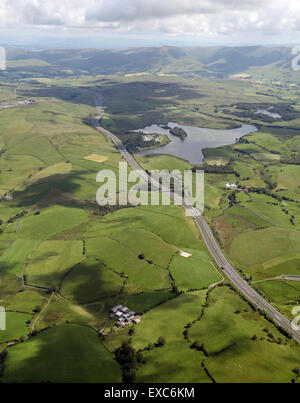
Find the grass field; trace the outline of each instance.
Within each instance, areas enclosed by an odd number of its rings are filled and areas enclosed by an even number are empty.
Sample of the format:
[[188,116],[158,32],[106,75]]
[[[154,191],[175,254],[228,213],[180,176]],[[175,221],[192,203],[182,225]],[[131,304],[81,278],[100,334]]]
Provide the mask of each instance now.
[[[259,379],[259,382],[289,382],[293,377],[293,370],[299,361],[300,350],[298,346],[289,345],[285,343],[284,338],[272,325],[255,312],[237,295],[227,287],[218,287],[210,293],[208,306],[204,311],[203,317],[191,327],[189,334],[192,341],[196,340],[203,345],[208,356],[204,361],[205,366],[214,379],[218,382],[252,382]],[[281,340],[279,344],[274,340]]]
[[75,227],[87,220],[87,215],[83,210],[79,209],[61,206],[54,206],[43,211],[37,216],[33,214],[28,215],[23,219],[21,221],[21,225],[16,222],[9,224],[2,235],[2,239],[14,239],[22,237],[24,239],[32,239],[33,235],[37,239],[45,240],[61,232]]
[[28,263],[26,271],[26,276],[27,282],[31,285],[35,285],[50,288],[59,289],[61,283],[66,273],[76,264],[85,258],[82,253],[82,241],[43,241],[32,255]]
[[41,295],[39,292],[31,290],[22,290],[22,292],[17,293],[11,300],[9,303],[8,308],[9,310],[14,311],[25,312],[32,313],[34,309],[41,307],[45,299],[45,295]]
[[143,156],[136,154],[135,158],[140,165],[145,169],[150,170],[148,171],[155,170],[162,170],[166,169],[170,171],[177,170],[183,171],[191,168],[189,163],[181,159],[168,155],[161,155]]
[[155,343],[159,336],[163,336],[168,344],[183,339],[182,333],[186,324],[198,318],[201,312],[202,305],[204,305],[206,292],[204,291],[196,291],[198,292],[187,293],[171,300],[162,305],[158,306],[145,314],[142,323],[136,326],[135,333],[133,339],[133,345],[137,348],[144,348],[150,343]]
[[105,348],[93,330],[86,327],[71,324],[58,326],[41,333],[22,344],[9,348],[3,380],[5,382],[24,382],[28,383],[39,382],[52,382],[59,383],[66,382],[70,383],[97,382],[103,383],[108,382],[119,382],[121,379],[121,371],[116,361],[114,361],[112,356]]
[[298,247],[300,240],[300,232],[289,229],[272,227],[253,232],[247,232],[240,235],[232,241],[231,249],[231,253],[234,259],[243,267],[249,267],[258,265],[273,260],[273,261],[277,258],[284,258],[288,261],[294,255],[298,253]]
[[121,291],[124,281],[119,275],[110,270],[104,265],[98,262],[94,259],[90,258],[83,261],[73,268],[71,272],[64,278],[61,289],[61,293],[66,297],[79,303],[86,303],[98,300],[105,297],[112,297],[118,295]]
[[127,304],[130,309],[136,312],[145,312],[166,301],[175,297],[175,294],[169,290],[164,290],[160,291],[153,291],[147,292],[140,294],[131,296],[128,300]]
[[91,226],[86,234],[87,239],[103,235],[105,236],[108,232],[118,232],[124,230],[124,227],[128,225],[131,230],[140,229],[148,230],[159,237],[165,242],[179,248],[191,248],[199,246],[199,234],[193,221],[187,218],[181,208],[177,206],[143,206],[139,207],[120,210],[104,217],[101,223],[96,223]]
[[6,331],[0,330],[0,344],[18,339],[27,335],[28,331],[26,323],[29,320],[31,320],[32,316],[28,314],[24,313],[14,312],[6,312]]
[[97,326],[103,322],[105,323],[106,315],[101,315],[99,311],[95,312],[90,312],[89,307],[78,305],[71,301],[67,301],[66,299],[56,295],[53,296],[49,305],[47,309],[41,319],[37,325],[37,330],[42,330],[51,326],[68,322],[72,322],[83,325]]
[[209,380],[201,365],[201,353],[190,350],[188,344],[184,339],[182,334],[187,323],[196,319],[200,315],[202,306],[205,300],[205,292],[201,291],[183,295],[167,302],[153,309],[144,315],[142,323],[136,326],[133,338],[133,346],[137,348],[144,348],[150,343],[155,343],[160,336],[164,337],[166,341],[166,345],[160,348],[155,348],[144,354],[148,364],[140,368],[137,374],[137,381],[144,382],[177,382],[181,381],[208,382]]
[[167,270],[159,266],[149,263],[144,259],[139,259],[140,252],[139,250],[133,251],[113,239],[107,238],[96,238],[92,239],[88,239],[86,243],[88,256],[93,256],[97,258],[107,266],[121,275],[127,275],[129,280],[126,286],[130,290],[138,292],[156,289],[170,288],[170,283],[169,274]]
[[179,290],[186,291],[186,290],[208,288],[211,284],[216,283],[222,280],[221,275],[217,272],[209,255],[205,250],[197,250],[189,249],[184,251],[193,255],[191,257],[187,258],[177,255],[173,259],[170,268],[172,275]]
[[295,318],[292,314],[292,309],[300,304],[300,283],[295,281],[275,280],[270,280],[268,281],[261,282],[253,284],[260,292],[263,295],[268,299],[291,320]]
[[39,242],[38,240],[24,239],[16,239],[0,257],[1,273],[1,277],[7,274],[13,274],[22,273],[24,269],[24,264],[26,260],[33,250],[38,246]]
[[[41,333],[9,348],[2,382],[121,382],[121,370],[111,354],[122,342],[131,338],[134,347],[143,349],[163,335],[167,343],[161,348],[151,346],[143,352],[146,362],[138,368],[136,382],[201,382],[264,381],[289,382],[299,361],[299,349],[227,287],[206,288],[222,279],[213,266],[194,221],[177,206],[150,206],[116,209],[99,208],[94,200],[97,189],[96,176],[100,169],[110,169],[117,174],[121,155],[97,130],[87,124],[96,111],[94,104],[96,95],[103,94],[105,113],[101,123],[122,138],[131,130],[151,124],[174,122],[191,126],[225,129],[240,126],[244,123],[259,124],[261,129],[230,146],[205,150],[205,215],[228,257],[278,309],[289,315],[292,306],[299,305],[298,283],[279,281],[254,282],[286,274],[299,274],[299,160],[298,118],[277,122],[277,128],[255,116],[242,117],[236,114],[241,103],[249,103],[248,110],[255,110],[258,103],[269,102],[281,104],[293,99],[295,109],[299,110],[297,89],[284,87],[280,89],[264,80],[259,86],[254,81],[190,78],[152,75],[64,77],[26,79],[28,70],[19,83],[1,84],[0,103],[14,94],[14,86],[18,85],[18,97],[33,97],[37,102],[32,106],[0,110],[0,196],[13,194],[13,200],[1,200],[0,223],[0,304],[8,310],[8,332],[0,332],[0,343],[28,335],[29,327]],[[114,321],[109,318],[109,309],[118,304],[129,306],[134,311],[144,313],[131,337],[127,328],[114,332]],[[190,163],[171,156],[159,155],[150,157],[135,156],[144,169],[191,169]],[[243,187],[235,196],[224,189],[227,182],[234,182]],[[194,340],[204,345],[205,352],[190,348]],[[105,332],[104,343],[88,325]],[[26,66],[44,67],[30,58]],[[194,255],[186,259],[177,253],[182,250]],[[173,67],[180,74],[183,65]],[[28,284],[49,289],[29,288]],[[20,275],[25,273],[25,286]],[[192,292],[188,289],[206,289]]]

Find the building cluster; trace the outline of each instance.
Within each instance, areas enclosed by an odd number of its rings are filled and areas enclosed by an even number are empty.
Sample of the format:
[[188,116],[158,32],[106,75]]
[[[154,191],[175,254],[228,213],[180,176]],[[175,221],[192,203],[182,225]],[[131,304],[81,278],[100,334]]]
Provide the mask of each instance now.
[[228,183],[225,185],[225,189],[228,190],[237,190],[238,186],[236,184],[232,183]]
[[144,135],[143,138],[144,142],[149,142],[154,140],[154,141],[158,142],[160,141],[158,136],[152,135]]
[[121,327],[123,327],[128,325],[132,323],[137,324],[141,322],[141,317],[133,311],[132,311],[127,307],[121,306],[123,305],[118,305],[111,309],[110,314],[111,318],[116,319],[117,319],[116,326]]
[[4,195],[0,200],[2,199],[6,201],[13,201],[14,199],[15,198],[11,195]]
[[32,104],[36,102],[35,100],[26,100],[25,99],[24,104]]

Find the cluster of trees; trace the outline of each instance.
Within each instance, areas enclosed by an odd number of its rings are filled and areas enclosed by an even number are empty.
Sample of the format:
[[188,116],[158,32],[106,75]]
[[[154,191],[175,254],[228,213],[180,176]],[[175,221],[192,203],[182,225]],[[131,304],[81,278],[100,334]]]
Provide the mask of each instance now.
[[160,336],[157,341],[157,342],[153,344],[154,343],[149,343],[147,347],[146,346],[145,350],[150,351],[154,349],[155,348],[163,347],[166,343],[166,341],[164,337]]
[[7,350],[3,350],[0,354],[0,379],[2,375],[5,368],[4,364],[5,358],[6,358],[8,353]]
[[275,113],[281,116],[282,120],[287,121],[292,120],[297,118],[298,113],[294,108],[292,103],[277,103],[279,104],[261,103],[252,104],[246,103],[242,103],[235,105],[231,106],[236,106],[237,111],[232,112],[232,114],[238,117],[245,118],[249,118],[256,119],[259,117],[260,120],[269,123],[273,123],[275,119],[271,116],[268,116],[264,114],[257,114],[257,110],[261,109],[265,110],[269,110],[271,113]]
[[[121,347],[117,348],[114,353],[116,359],[122,367],[123,375],[123,381],[127,383],[131,383],[135,381],[136,377],[136,372],[139,366],[140,365],[145,363],[145,358],[144,358],[141,350],[136,351],[131,344],[131,341],[127,342],[124,342]],[[166,343],[164,337],[160,336],[157,341],[155,345],[149,345],[147,350],[153,349],[155,347],[163,347]],[[135,332],[132,328],[129,335],[131,335]]]
[[145,142],[141,133],[135,133],[137,134],[132,134],[124,136],[122,139],[122,141],[124,145],[130,153],[135,153],[139,151],[141,147],[142,148],[154,146],[159,144],[154,139],[150,141]]
[[250,144],[249,140],[245,137],[241,137],[236,139],[236,144]]
[[8,219],[7,223],[12,223],[18,219],[22,218],[22,217],[28,213],[25,209],[23,212],[22,210],[22,212],[15,215],[15,216]]
[[129,204],[128,204],[124,206],[117,204],[116,206],[112,206],[108,205],[102,206],[97,205],[97,207],[93,214],[98,216],[102,217],[106,215],[125,208],[128,209],[128,208],[132,208],[136,207]]
[[233,168],[231,164],[223,165],[214,165],[202,164],[200,165],[195,165],[192,167],[192,171],[195,172],[198,170],[203,170],[206,172],[204,173],[223,174],[234,174],[238,177],[240,176]]
[[114,354],[116,359],[122,367],[123,373],[123,381],[127,383],[133,383],[136,377],[136,372],[139,365],[145,363],[145,360],[141,351],[136,351],[132,346],[130,342],[124,342],[121,347],[115,350]]
[[296,367],[293,369],[293,372],[298,376],[296,377],[300,377],[300,366]]
[[89,114],[89,116],[85,117],[82,118],[82,122],[87,125],[93,127],[95,125],[96,121],[92,114]]
[[232,206],[237,204],[236,193],[237,192],[234,192],[230,193],[230,194],[228,198],[230,208],[231,206],[232,208]]
[[170,129],[170,133],[175,136],[178,137],[182,140],[184,140],[187,136],[187,134],[184,129],[178,127],[174,127],[176,128]]
[[281,160],[282,165],[283,164],[292,165],[300,165],[300,154],[298,153],[292,153],[291,157],[287,159],[283,160]]

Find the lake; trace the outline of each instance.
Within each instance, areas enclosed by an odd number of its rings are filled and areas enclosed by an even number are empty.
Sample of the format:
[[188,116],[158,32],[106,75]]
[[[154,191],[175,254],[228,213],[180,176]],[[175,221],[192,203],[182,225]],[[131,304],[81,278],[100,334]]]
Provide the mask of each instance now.
[[237,138],[239,138],[253,132],[257,131],[256,127],[252,125],[243,125],[242,127],[234,129],[222,130],[193,127],[183,126],[171,122],[167,125],[171,128],[177,127],[182,128],[186,131],[187,135],[184,141],[173,135],[167,130],[158,125],[154,125],[137,130],[135,132],[142,132],[145,134],[152,134],[157,133],[167,135],[171,142],[164,146],[149,150],[144,150],[138,153],[140,155],[153,155],[166,154],[175,156],[183,159],[193,164],[198,164],[203,162],[204,158],[202,150],[206,148],[216,148],[222,146],[234,144]]

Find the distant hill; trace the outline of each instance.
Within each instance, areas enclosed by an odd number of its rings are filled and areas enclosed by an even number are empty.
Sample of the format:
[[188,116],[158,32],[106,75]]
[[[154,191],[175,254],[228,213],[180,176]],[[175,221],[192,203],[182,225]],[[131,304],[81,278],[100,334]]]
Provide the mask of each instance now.
[[139,48],[123,50],[54,50],[38,51],[8,50],[8,73],[27,75],[31,73],[50,74],[77,74],[81,73],[96,74],[131,74],[144,72],[185,75],[194,74],[206,77],[216,77],[223,78],[235,73],[242,73],[253,67],[259,67],[271,65],[281,69],[288,68],[292,59],[291,48],[283,47],[243,46],[239,47],[207,47],[185,48],[171,47],[149,48]]

